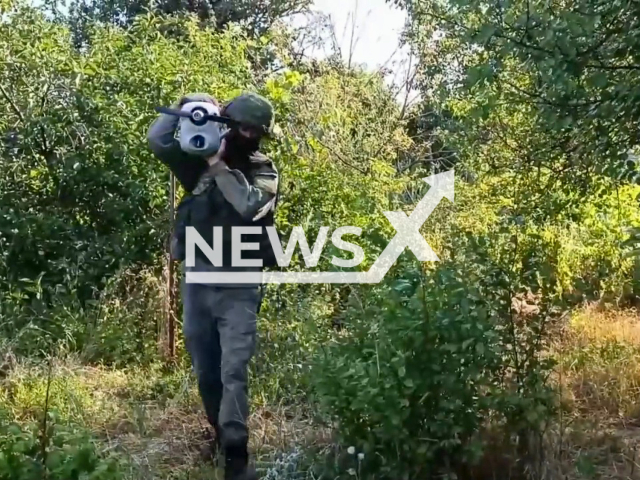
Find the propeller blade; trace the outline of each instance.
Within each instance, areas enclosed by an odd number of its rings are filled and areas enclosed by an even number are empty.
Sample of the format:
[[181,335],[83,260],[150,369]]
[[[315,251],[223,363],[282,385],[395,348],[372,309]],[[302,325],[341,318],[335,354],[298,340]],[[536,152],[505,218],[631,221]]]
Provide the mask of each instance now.
[[[230,127],[235,127],[240,126],[240,123],[230,118],[217,115],[208,114],[203,116],[202,120],[215,122],[224,124]],[[154,108],[158,113],[162,113],[181,117],[186,118],[192,118],[191,112],[183,111],[185,110],[174,109],[167,107],[163,107],[162,106]]]
[[206,118],[206,120],[224,124],[226,125],[233,126],[238,125],[238,122],[237,122],[230,118],[216,115],[207,115],[203,118]]
[[155,109],[158,113],[162,113],[186,118],[191,118],[191,113],[186,111],[176,109],[172,109],[168,107],[156,107]]

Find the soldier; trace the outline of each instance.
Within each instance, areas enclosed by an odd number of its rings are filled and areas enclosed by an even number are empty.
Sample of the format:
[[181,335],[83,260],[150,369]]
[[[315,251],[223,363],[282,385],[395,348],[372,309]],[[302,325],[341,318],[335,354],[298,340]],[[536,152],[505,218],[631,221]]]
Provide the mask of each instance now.
[[[234,99],[222,109],[221,114],[239,123],[224,135],[219,151],[202,166],[183,152],[174,136],[179,118],[164,114],[149,128],[148,139],[153,153],[175,171],[180,170],[183,185],[188,193],[178,207],[172,245],[178,259],[184,260],[184,227],[193,226],[203,238],[213,245],[212,227],[223,227],[223,266],[214,266],[198,248],[194,267],[184,267],[186,271],[212,272],[261,271],[261,267],[238,267],[230,265],[231,243],[230,227],[236,226],[267,225],[273,220],[278,184],[278,173],[273,163],[258,151],[261,139],[272,131],[274,113],[271,105],[264,97],[251,93],[244,93]],[[216,432],[216,448],[222,447],[225,455],[225,480],[247,480],[258,478],[248,461],[248,364],[254,353],[256,340],[256,320],[262,298],[260,284],[197,284],[182,282],[185,345],[190,354],[207,417]],[[208,95],[194,94],[181,99],[179,107],[188,101],[216,101]],[[198,174],[185,174],[185,165],[191,165]],[[271,253],[262,248],[256,253],[264,259]]]

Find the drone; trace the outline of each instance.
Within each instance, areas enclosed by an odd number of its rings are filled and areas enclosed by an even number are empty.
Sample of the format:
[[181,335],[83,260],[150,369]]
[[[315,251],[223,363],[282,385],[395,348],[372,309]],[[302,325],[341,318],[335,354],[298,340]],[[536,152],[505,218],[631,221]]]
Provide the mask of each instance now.
[[229,118],[209,113],[208,111],[201,107],[193,108],[191,111],[182,109],[174,109],[167,107],[160,106],[155,108],[157,112],[176,116],[189,119],[193,123],[198,126],[202,126],[211,121],[223,124],[230,128],[240,127],[241,123]]
[[171,115],[179,117],[179,125],[176,131],[182,150],[187,153],[206,157],[216,152],[219,148],[223,137],[227,131],[242,126],[239,122],[227,117],[221,116],[218,107],[208,102],[198,101],[192,101],[182,105],[180,109],[162,106],[154,108],[158,113]]

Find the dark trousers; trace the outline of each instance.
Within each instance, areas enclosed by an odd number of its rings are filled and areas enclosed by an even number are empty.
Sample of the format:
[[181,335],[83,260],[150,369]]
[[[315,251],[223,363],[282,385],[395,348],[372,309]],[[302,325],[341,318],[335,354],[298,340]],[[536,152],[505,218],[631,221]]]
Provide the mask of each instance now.
[[262,298],[260,287],[242,288],[230,288],[207,285],[183,283],[183,296],[184,316],[183,329],[186,347],[191,357],[193,367],[197,378],[200,395],[209,421],[221,435],[221,443],[224,448],[247,445],[248,440],[247,420],[249,412],[248,389],[248,364],[255,352],[256,340],[256,320]]

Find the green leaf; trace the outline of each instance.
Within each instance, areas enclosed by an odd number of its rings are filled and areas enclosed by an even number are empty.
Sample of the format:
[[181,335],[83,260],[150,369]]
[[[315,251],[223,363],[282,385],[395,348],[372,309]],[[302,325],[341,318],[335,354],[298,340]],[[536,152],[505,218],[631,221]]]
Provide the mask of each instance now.
[[476,36],[476,40],[480,43],[485,43],[494,35],[497,30],[496,26],[492,24],[484,24],[479,30]]
[[607,74],[603,71],[597,71],[589,77],[588,82],[593,86],[599,88],[605,88],[608,84],[608,78]]

